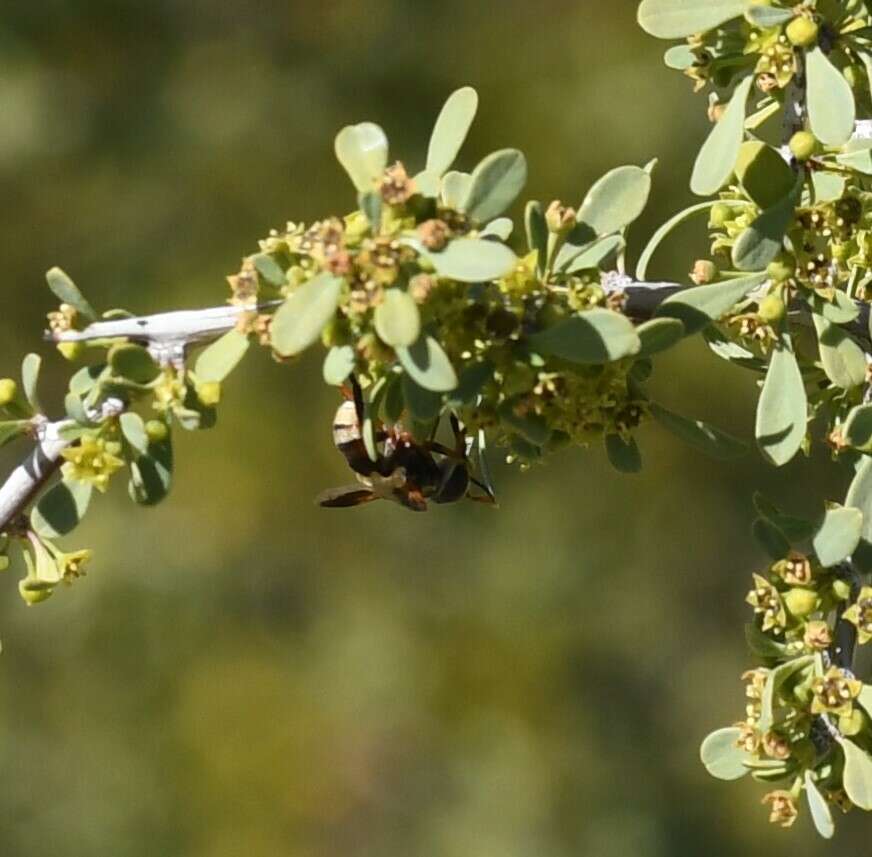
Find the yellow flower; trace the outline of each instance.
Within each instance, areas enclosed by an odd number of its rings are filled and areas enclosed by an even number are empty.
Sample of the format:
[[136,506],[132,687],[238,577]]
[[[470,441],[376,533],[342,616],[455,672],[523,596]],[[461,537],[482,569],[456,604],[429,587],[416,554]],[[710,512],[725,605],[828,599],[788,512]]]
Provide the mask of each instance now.
[[755,613],[762,616],[762,628],[764,632],[771,630],[778,631],[783,630],[787,621],[786,612],[780,595],[774,585],[760,575],[753,574],[754,586],[746,598],[746,602],[754,608]]
[[61,574],[63,580],[68,583],[77,578],[85,575],[84,567],[90,560],[92,556],[92,551],[88,549],[81,550],[69,553],[59,553],[56,557]]
[[115,444],[109,444],[101,438],[85,436],[77,446],[66,448],[62,454],[66,461],[62,468],[65,477],[90,484],[102,493],[106,491],[110,477],[124,466],[124,461],[114,453]]
[[858,630],[859,643],[864,644],[872,640],[872,587],[864,586],[861,590],[856,602],[843,614],[844,618],[855,625]]
[[841,716],[850,715],[853,710],[853,702],[859,695],[862,689],[862,682],[853,678],[851,674],[837,667],[831,667],[824,676],[815,679],[812,685],[813,699],[811,709],[812,714],[830,713]]
[[832,642],[832,636],[828,625],[825,621],[819,620],[814,620],[807,623],[804,635],[803,641],[807,648],[817,651],[822,651],[828,648]]
[[775,563],[772,567],[772,572],[783,579],[787,584],[795,586],[806,586],[812,581],[813,573],[811,563],[805,555],[795,551],[791,551],[786,558]]

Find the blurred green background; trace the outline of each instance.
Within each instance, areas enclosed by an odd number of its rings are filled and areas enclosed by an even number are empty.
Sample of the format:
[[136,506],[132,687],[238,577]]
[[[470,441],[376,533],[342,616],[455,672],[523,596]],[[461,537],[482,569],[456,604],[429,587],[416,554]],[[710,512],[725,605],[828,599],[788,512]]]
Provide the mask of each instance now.
[[[614,475],[599,449],[567,451],[525,475],[497,466],[500,510],[460,504],[417,517],[387,504],[334,513],[314,507],[313,495],[348,478],[329,436],[337,395],[320,384],[319,353],[282,367],[259,349],[229,381],[217,429],[178,439],[177,483],[171,500],[155,511],[134,508],[120,480],[69,542],[97,549],[90,576],[34,610],[20,603],[14,570],[0,580],[0,853],[14,857],[169,857],[498,857],[657,857],[824,854],[805,818],[788,834],[769,828],[759,786],[711,781],[696,761],[703,734],[742,716],[744,594],[760,556],[748,537],[753,486],[798,512],[813,512],[845,486],[817,460],[771,473],[755,454],[733,466],[710,462],[652,427],[641,432],[647,467],[638,478]],[[238,0],[6,0],[0,16],[0,375],[13,374],[27,349],[47,354],[48,399],[57,407],[68,368],[39,338],[52,299],[41,278],[48,266],[64,266],[98,307],[124,306],[138,312],[215,305],[228,297],[224,277],[271,227],[346,211],[354,204],[350,185],[332,156],[332,138],[343,124],[370,119],[384,124],[397,156],[415,170],[422,164],[430,126],[444,98],[460,84],[477,86],[483,106],[462,160],[468,168],[491,149],[517,145],[531,159],[529,197],[578,203],[591,182],[609,167],[661,157],[651,209],[635,230],[636,243],[689,199],[686,176],[706,128],[704,101],[659,61],[663,48],[636,29],[635,2],[332,0],[314,3]],[[754,381],[691,342],[659,365],[655,387],[666,404],[751,436]],[[654,274],[682,278],[705,241],[700,221],[664,249]],[[840,848],[860,854],[872,824],[855,813],[841,825]],[[4,449],[4,469],[23,452]]]

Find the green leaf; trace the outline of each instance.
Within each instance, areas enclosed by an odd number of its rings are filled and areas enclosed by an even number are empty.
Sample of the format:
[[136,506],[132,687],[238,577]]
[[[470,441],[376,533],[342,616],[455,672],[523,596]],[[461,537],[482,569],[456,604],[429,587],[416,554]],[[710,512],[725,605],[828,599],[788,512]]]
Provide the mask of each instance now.
[[839,200],[843,197],[847,182],[846,177],[823,171],[816,171],[811,174],[812,183],[814,191],[814,198],[816,203],[833,202]]
[[872,452],[872,404],[863,404],[853,408],[846,419],[843,429],[843,438],[850,446],[862,452]]
[[748,21],[758,27],[764,29],[774,28],[788,22],[794,18],[795,14],[792,9],[777,8],[760,3],[751,6],[745,10],[745,16]]
[[627,317],[607,309],[595,308],[558,322],[553,326],[531,336],[530,341],[541,353],[561,358],[575,363],[590,364],[602,364],[618,360],[639,353],[641,342],[632,323]]
[[638,326],[636,331],[641,343],[640,356],[649,356],[667,350],[679,342],[685,335],[684,324],[678,319],[666,317],[652,319]]
[[30,420],[14,420],[10,421],[0,421],[0,448],[16,438],[27,434],[31,425]]
[[253,262],[258,273],[266,282],[275,287],[280,287],[286,285],[286,277],[285,272],[274,258],[269,253],[259,253],[253,257]]
[[621,230],[637,219],[646,206],[651,188],[651,177],[648,171],[636,166],[623,166],[612,170],[599,179],[591,188],[580,208],[578,217],[581,222],[590,226],[597,235],[602,236]]
[[25,397],[33,411],[37,413],[42,412],[37,390],[41,365],[41,358],[38,354],[32,353],[28,353],[23,360],[21,372],[22,378],[22,385]]
[[836,156],[836,161],[840,164],[867,175],[872,174],[872,140],[852,140],[844,147],[844,151]]
[[149,444],[148,453],[130,463],[131,478],[128,486],[130,497],[137,503],[147,506],[155,505],[167,496],[171,486],[173,463],[171,436],[169,434],[162,442]]
[[712,321],[722,317],[747,295],[750,291],[764,282],[768,276],[764,273],[753,275],[709,285],[688,288],[668,297],[657,310],[656,316],[675,318],[683,322],[687,335],[693,334],[704,328]]
[[359,192],[364,193],[372,190],[375,182],[383,175],[388,159],[388,142],[384,131],[376,124],[367,122],[352,126],[347,126],[340,131],[335,140],[335,152],[339,161],[350,177],[355,187]]
[[833,384],[843,389],[850,389],[865,383],[867,366],[864,352],[850,337],[844,329],[833,324],[814,312],[812,316],[818,339],[821,361],[826,375]]
[[652,36],[665,39],[683,38],[690,35],[710,30],[744,13],[747,4],[746,0],[643,0],[638,10],[638,21],[641,27]]
[[59,267],[53,267],[45,274],[48,286],[61,303],[69,304],[80,314],[90,321],[95,321],[98,317],[96,313],[69,276]]
[[160,373],[160,368],[145,348],[131,343],[121,343],[112,347],[108,353],[108,361],[114,376],[139,385],[147,385],[156,379]]
[[465,140],[476,114],[478,106],[478,95],[472,87],[465,87],[455,91],[446,101],[438,117],[430,139],[426,165],[426,171],[441,176],[450,168]]
[[500,217],[487,224],[479,233],[479,237],[484,238],[493,238],[503,242],[508,241],[513,231],[514,227],[513,221],[509,218],[505,217]]
[[69,391],[79,396],[85,396],[90,393],[99,381],[101,376],[106,368],[106,364],[95,364],[97,365],[81,367],[70,379],[69,384]]
[[863,527],[863,514],[859,509],[839,506],[834,504],[827,509],[823,522],[815,534],[812,542],[815,553],[822,566],[826,568],[836,565],[849,557],[859,545]]
[[816,528],[812,523],[807,520],[784,514],[770,501],[759,492],[755,492],[753,499],[754,505],[759,515],[772,523],[793,543],[801,542],[811,537]]
[[752,534],[755,539],[772,560],[780,560],[787,556],[790,550],[790,542],[777,526],[765,518],[757,518],[752,524]]
[[249,340],[248,336],[236,330],[230,330],[200,353],[195,365],[195,373],[199,382],[223,381],[232,371],[245,355],[249,347]]
[[617,434],[605,434],[605,448],[609,461],[618,472],[630,474],[637,473],[642,470],[642,461],[640,452],[634,438],[625,439]]
[[479,222],[487,222],[501,215],[515,200],[523,188],[527,178],[527,164],[523,153],[514,149],[505,149],[493,153],[482,160],[473,172],[468,191],[461,208],[472,220]]
[[804,776],[806,795],[812,820],[819,835],[825,839],[831,839],[835,831],[835,827],[829,805],[815,784],[811,770],[806,770]]
[[334,346],[329,350],[324,362],[322,372],[324,381],[329,385],[336,386],[342,385],[354,369],[355,363],[355,353],[352,345]]
[[429,423],[439,415],[441,408],[442,398],[440,394],[423,388],[416,383],[409,374],[403,374],[401,388],[403,399],[410,412],[415,419],[423,423]]
[[476,283],[498,279],[511,273],[517,263],[517,258],[510,248],[505,245],[490,240],[478,238],[459,238],[450,242],[444,250],[438,253],[433,252],[426,254],[440,276],[460,282]]
[[737,726],[716,730],[705,738],[700,749],[700,758],[707,771],[715,778],[730,781],[739,779],[747,774],[748,770],[744,763],[751,757],[738,745],[742,732]]
[[275,313],[271,327],[271,338],[272,344],[277,353],[283,356],[292,356],[304,351],[319,338],[324,327],[334,315],[340,298],[343,280],[328,273],[321,273],[296,289],[284,302]]
[[736,176],[746,194],[760,209],[765,210],[773,207],[794,191],[797,184],[797,176],[784,159],[779,151],[766,143],[756,140],[752,140],[741,144],[735,166]]
[[807,107],[811,130],[820,141],[829,146],[839,146],[847,142],[853,133],[856,117],[856,108],[852,89],[843,75],[833,64],[819,46],[806,53]]
[[66,535],[74,529],[85,515],[92,495],[92,484],[75,480],[63,480],[57,483],[42,496],[31,513],[31,525],[37,534],[44,538],[53,539]]
[[731,460],[746,454],[748,450],[747,444],[731,435],[702,421],[690,419],[677,414],[652,401],[649,406],[652,416],[665,428],[681,439],[704,453],[721,460]]
[[737,239],[732,251],[732,262],[739,271],[760,271],[766,268],[782,250],[786,232],[794,217],[797,198],[795,194],[790,194],[773,206],[763,211]]
[[358,194],[358,205],[360,210],[366,218],[373,233],[379,233],[381,229],[383,202],[381,195],[373,190],[368,192]]
[[378,336],[388,345],[394,347],[408,347],[418,340],[421,328],[420,312],[414,299],[406,292],[398,288],[385,289],[383,301],[376,307],[374,314],[374,323]]
[[814,661],[814,656],[809,655],[795,658],[784,663],[769,672],[762,696],[760,718],[757,724],[757,728],[762,734],[770,730],[774,719],[774,712],[773,708],[777,692],[784,683],[796,673],[809,667]]
[[734,171],[743,138],[747,99],[754,79],[754,75],[749,75],[738,85],[728,106],[721,118],[711,130],[696,159],[691,180],[691,189],[696,195],[709,196],[717,192],[726,182]]
[[839,739],[845,758],[845,763],[843,777],[843,784],[846,794],[853,804],[862,809],[868,811],[872,810],[872,757],[849,739]]
[[400,363],[411,378],[423,389],[437,392],[449,392],[457,387],[458,379],[449,359],[439,343],[431,336],[426,336],[410,347],[397,347],[396,352]]
[[815,312],[824,317],[827,321],[837,324],[845,324],[855,320],[859,315],[859,306],[843,292],[835,290],[832,294],[832,301],[822,299],[819,295],[814,295],[812,305]]
[[872,458],[864,456],[846,495],[845,506],[859,509],[863,516],[863,523],[861,535],[861,541],[853,553],[853,563],[862,574],[872,570]]
[[394,374],[389,379],[383,402],[383,411],[387,422],[391,424],[397,423],[401,418],[405,405],[403,389],[403,379],[409,377],[404,374],[400,375]]
[[149,443],[148,437],[143,419],[137,413],[130,411],[126,411],[119,417],[119,422],[123,437],[138,454],[147,454]]
[[696,61],[696,56],[690,46],[686,44],[673,46],[665,51],[664,56],[664,63],[669,68],[680,71],[685,71],[693,66]]
[[807,420],[807,398],[801,375],[790,342],[787,338],[778,349],[773,351],[763,388],[758,402],[755,432],[759,448],[766,459],[776,466],[781,466],[790,461],[799,450],[805,437]]
[[555,270],[571,274],[586,270],[599,268],[603,262],[616,254],[624,245],[624,238],[619,233],[598,238],[591,242],[581,246],[577,246],[567,242],[561,249],[554,264]]
[[747,623],[744,629],[746,642],[751,652],[757,656],[765,659],[780,658],[784,657],[786,649],[786,645],[778,643],[765,633],[754,623]]
[[442,180],[441,189],[442,200],[446,208],[457,210],[461,210],[464,201],[467,197],[471,186],[472,176],[466,173],[455,171],[447,172]]

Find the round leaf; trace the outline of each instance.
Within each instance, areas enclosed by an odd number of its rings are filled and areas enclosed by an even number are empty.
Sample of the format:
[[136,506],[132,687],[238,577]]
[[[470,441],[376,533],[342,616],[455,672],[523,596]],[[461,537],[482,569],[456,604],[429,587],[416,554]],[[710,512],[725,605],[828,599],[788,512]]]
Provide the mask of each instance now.
[[868,811],[872,810],[872,757],[848,739],[842,739],[840,743],[845,757],[845,764],[843,776],[843,783],[845,791],[852,802],[861,809]]
[[270,330],[272,344],[277,353],[283,356],[290,356],[300,353],[316,341],[324,327],[334,315],[341,294],[342,280],[327,273],[322,273],[302,285],[289,296],[275,313]]
[[325,383],[334,386],[338,386],[344,383],[353,370],[355,363],[355,355],[353,347],[348,344],[343,346],[334,346],[329,350],[324,362],[322,372]]
[[505,149],[493,153],[482,160],[473,172],[467,194],[461,209],[472,219],[479,222],[487,222],[501,215],[515,200],[523,188],[527,178],[527,164],[523,153],[514,149]]
[[619,231],[637,219],[644,209],[651,191],[651,176],[647,171],[636,166],[623,166],[612,170],[599,179],[590,189],[579,211],[579,220],[591,227],[597,235],[604,235]]
[[579,315],[568,318],[530,337],[533,346],[544,354],[561,358],[575,363],[590,364],[602,364],[618,360],[638,353],[641,347],[641,342],[633,325],[627,317],[608,309],[594,308]]
[[817,334],[822,365],[827,376],[834,385],[847,390],[865,383],[867,364],[863,350],[850,338],[844,329],[833,324],[817,313],[813,313],[813,321]]
[[42,496],[31,513],[31,526],[42,537],[52,539],[66,535],[74,529],[85,515],[92,495],[92,484],[74,480],[63,480],[57,483]]
[[823,523],[814,536],[812,544],[819,561],[823,567],[832,567],[849,557],[855,550],[860,540],[863,526],[863,514],[859,509],[834,505],[826,511]]
[[743,14],[747,5],[747,0],[643,0],[638,10],[638,21],[641,27],[652,36],[665,39],[682,38],[697,33],[707,31]]
[[748,769],[743,763],[749,759],[748,755],[738,744],[741,737],[741,731],[737,726],[718,730],[707,736],[700,747],[700,758],[707,771],[714,777],[724,780],[736,780],[748,773]]
[[413,298],[406,292],[396,287],[385,291],[383,301],[376,308],[374,315],[374,322],[377,334],[385,343],[393,347],[408,347],[417,341],[420,334],[421,325],[419,309]]
[[796,175],[776,149],[760,141],[747,141],[740,146],[735,165],[736,176],[745,192],[758,207],[764,210],[771,208],[785,198],[793,190],[796,183]]
[[432,336],[426,336],[410,347],[400,347],[396,349],[398,359],[406,372],[416,384],[426,390],[437,392],[449,392],[457,387],[458,379],[449,359],[439,343]]
[[460,282],[475,283],[498,279],[511,273],[517,263],[517,258],[510,248],[494,241],[480,238],[461,238],[451,241],[442,252],[426,254],[440,276]]
[[843,428],[843,438],[853,448],[863,452],[872,452],[872,404],[858,405],[850,412]]
[[140,346],[128,343],[113,345],[108,354],[108,359],[113,375],[139,385],[147,385],[156,379],[160,373],[160,368],[146,349]]
[[350,177],[356,189],[362,193],[372,190],[375,181],[379,179],[386,168],[388,156],[388,141],[384,132],[377,124],[367,122],[352,126],[347,126],[340,131],[335,140],[335,152],[339,161]]

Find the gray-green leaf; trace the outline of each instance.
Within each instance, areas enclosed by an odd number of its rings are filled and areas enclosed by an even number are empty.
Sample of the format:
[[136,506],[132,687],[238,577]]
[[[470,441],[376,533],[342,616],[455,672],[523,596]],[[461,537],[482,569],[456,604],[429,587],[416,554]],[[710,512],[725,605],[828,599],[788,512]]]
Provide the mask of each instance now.
[[651,188],[651,177],[649,172],[636,166],[622,166],[608,172],[592,186],[579,210],[579,220],[592,228],[597,235],[602,236],[621,230],[637,219],[646,206]]
[[738,237],[732,251],[732,260],[735,267],[742,271],[759,271],[765,269],[776,257],[782,249],[786,231],[794,217],[796,200],[796,195],[791,193],[771,207],[762,212],[744,232]]
[[827,509],[824,519],[820,527],[814,535],[812,544],[818,559],[823,567],[832,567],[849,557],[856,549],[861,537],[863,525],[863,514],[859,509],[834,505]]
[[375,181],[380,178],[386,168],[388,157],[388,141],[383,130],[374,123],[367,122],[352,126],[347,126],[340,131],[335,140],[335,152],[339,161],[350,177],[356,189],[362,193],[372,190]]
[[406,292],[398,288],[392,288],[385,291],[383,300],[376,308],[374,315],[374,324],[379,337],[388,345],[395,347],[408,347],[417,341],[421,330],[420,312],[414,299]]
[[707,771],[716,778],[729,781],[739,779],[748,773],[748,769],[744,764],[750,757],[739,744],[741,736],[741,731],[737,726],[716,730],[705,738],[700,749],[700,758]]
[[334,346],[329,350],[324,362],[322,372],[325,383],[334,386],[338,386],[344,383],[354,368],[355,362],[355,353],[352,345]]
[[514,149],[505,149],[493,153],[481,161],[472,174],[468,192],[461,208],[469,217],[478,222],[487,222],[501,215],[515,200],[523,188],[527,178],[527,164],[523,153]]
[[816,829],[821,837],[829,840],[834,834],[835,828],[831,812],[828,803],[818,789],[814,781],[811,771],[806,770],[804,775],[806,795],[811,816]]
[[695,163],[691,180],[691,190],[698,195],[707,196],[714,194],[725,184],[734,170],[743,138],[747,99],[754,79],[754,75],[749,75],[738,85],[728,106],[720,120],[715,124],[699,153]]
[[652,319],[638,326],[636,332],[641,342],[640,356],[650,356],[668,349],[679,342],[685,336],[685,329],[683,323],[678,319],[666,317]]
[[438,117],[430,139],[426,167],[427,172],[441,176],[451,167],[468,133],[476,114],[478,106],[478,95],[472,87],[465,87],[455,91],[446,101]]
[[856,108],[852,89],[843,75],[833,64],[819,46],[806,53],[807,101],[809,120],[812,131],[818,139],[826,145],[838,146],[847,142],[853,133],[856,116]]
[[843,783],[846,793],[853,804],[866,811],[872,810],[872,757],[860,748],[849,739],[843,738],[840,742],[845,758],[845,764],[843,776]]
[[432,252],[427,255],[440,276],[461,282],[475,283],[498,279],[511,273],[517,262],[517,258],[510,248],[503,244],[490,240],[479,238],[459,238],[450,242],[444,250],[438,253]]
[[416,384],[426,390],[437,392],[447,392],[457,388],[458,381],[454,368],[441,346],[432,336],[426,336],[410,347],[397,347],[396,352],[399,360],[404,369]]
[[606,434],[605,439],[605,447],[609,461],[617,471],[629,474],[638,473],[642,467],[642,461],[640,452],[634,438],[625,439],[617,434]]
[[248,336],[236,330],[231,330],[207,347],[199,356],[195,365],[195,373],[200,382],[223,381],[243,358],[249,347],[249,341]]
[[23,360],[21,372],[22,378],[22,385],[25,397],[33,411],[39,413],[41,409],[37,390],[41,365],[41,358],[38,354],[32,353],[28,353]]
[[661,425],[681,439],[708,455],[721,460],[731,460],[747,453],[748,447],[744,442],[725,432],[705,422],[684,417],[671,411],[656,403],[650,403],[651,414]]
[[149,441],[144,422],[142,418],[136,412],[128,411],[120,415],[119,422],[123,437],[138,454],[142,455],[148,452]]
[[343,280],[323,272],[297,288],[284,302],[275,313],[271,327],[271,340],[274,348],[281,356],[290,356],[300,353],[316,341],[325,326],[335,313],[341,294]]
[[60,537],[69,533],[76,527],[86,513],[92,494],[92,484],[73,480],[63,480],[57,483],[42,496],[31,513],[31,525],[40,536],[51,539]]
[[742,14],[747,6],[747,0],[643,0],[638,11],[638,21],[641,27],[652,36],[665,39],[682,38],[693,34],[710,30]]
[[603,364],[639,353],[641,342],[633,325],[627,317],[607,309],[595,308],[578,315],[562,320],[553,326],[531,336],[531,343],[540,352],[576,363],[589,364]]
[[813,321],[817,334],[822,365],[827,376],[834,385],[846,390],[860,385],[865,382],[867,365],[864,352],[850,337],[843,328],[833,324],[822,316],[813,312]]
[[781,466],[791,460],[800,448],[806,432],[807,416],[807,398],[801,375],[789,340],[785,340],[772,354],[768,371],[758,403],[755,434],[762,454],[774,465]]
[[678,319],[683,322],[688,335],[695,333],[707,326],[711,321],[719,319],[730,310],[754,288],[764,282],[767,276],[764,272],[711,285],[688,288],[672,295],[661,304],[656,313],[657,317],[669,317]]
[[49,288],[62,303],[69,304],[80,314],[91,321],[97,320],[97,314],[68,275],[58,267],[54,267],[47,272],[46,277]]

